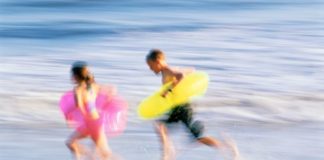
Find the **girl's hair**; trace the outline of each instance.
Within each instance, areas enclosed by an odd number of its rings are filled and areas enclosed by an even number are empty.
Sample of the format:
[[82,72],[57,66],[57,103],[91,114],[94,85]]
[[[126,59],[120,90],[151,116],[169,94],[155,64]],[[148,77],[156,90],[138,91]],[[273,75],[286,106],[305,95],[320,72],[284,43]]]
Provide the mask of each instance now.
[[77,61],[73,63],[71,68],[71,72],[77,82],[77,83],[86,82],[88,90],[89,88],[90,90],[91,85],[94,81],[94,79],[90,72],[87,69],[88,64],[84,61]]
[[151,61],[155,61],[159,59],[165,59],[165,57],[163,51],[162,51],[158,49],[151,49],[147,56],[146,57],[146,61],[153,60]]

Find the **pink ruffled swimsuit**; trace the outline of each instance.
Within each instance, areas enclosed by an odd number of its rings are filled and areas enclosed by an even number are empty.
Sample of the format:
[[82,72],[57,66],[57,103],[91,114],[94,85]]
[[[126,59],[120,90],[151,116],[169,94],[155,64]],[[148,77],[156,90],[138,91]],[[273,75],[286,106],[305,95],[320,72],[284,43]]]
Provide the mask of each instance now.
[[[94,97],[89,99],[86,105],[87,115],[82,114],[80,108],[76,104],[74,91],[69,91],[63,94],[60,101],[60,108],[69,126],[76,129],[79,132],[84,135],[88,135],[96,138],[99,134],[103,130],[105,134],[109,137],[116,136],[120,134],[125,130],[127,121],[127,102],[122,98],[118,96],[114,95],[114,96],[110,95],[106,92],[104,90],[100,90],[96,95],[89,95],[89,97]],[[91,113],[96,111],[100,117],[97,119],[90,118]],[[93,94],[90,91],[89,94]]]
[[[96,106],[96,100],[97,96],[94,93],[92,89],[88,90],[88,102],[86,105],[86,107],[87,115],[84,115],[84,125],[79,126],[77,129],[77,131],[84,135],[89,135],[93,138],[98,138],[100,132],[103,132],[103,126],[104,128],[103,120],[103,116],[98,111],[99,107]],[[94,119],[94,118],[91,117],[92,114],[98,114],[99,116],[99,117]],[[88,116],[89,115],[91,116]]]

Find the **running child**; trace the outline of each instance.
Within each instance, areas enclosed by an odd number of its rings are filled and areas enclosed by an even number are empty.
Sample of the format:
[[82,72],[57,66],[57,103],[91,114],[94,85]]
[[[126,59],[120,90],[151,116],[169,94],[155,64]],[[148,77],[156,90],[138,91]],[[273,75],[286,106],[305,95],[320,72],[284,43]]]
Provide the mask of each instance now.
[[96,85],[94,78],[87,67],[87,63],[82,61],[78,61],[72,64],[71,71],[72,79],[75,84],[75,86],[73,90],[75,99],[76,105],[82,114],[82,118],[84,123],[78,127],[76,129],[69,137],[66,142],[67,147],[68,147],[74,156],[76,160],[80,160],[83,155],[89,152],[87,148],[79,143],[80,140],[87,137],[91,138],[95,145],[97,154],[98,154],[101,160],[107,160],[111,156],[111,152],[108,145],[106,136],[103,127],[103,121],[98,110],[97,110],[95,105],[96,99],[98,93],[101,88],[97,83]]
[[[162,144],[163,152],[163,160],[175,159],[175,157],[172,143],[168,135],[168,130],[166,126],[171,123],[182,122],[191,134],[194,139],[198,142],[205,145],[216,148],[217,149],[221,149],[225,147],[225,143],[221,142],[221,141],[209,136],[205,136],[203,133],[204,129],[204,126],[202,122],[193,119],[193,110],[188,101],[188,103],[182,104],[175,107],[167,114],[167,117],[168,118],[156,121],[156,130],[159,135]],[[161,50],[157,49],[152,49],[146,57],[147,64],[152,71],[156,74],[162,74],[162,84],[165,84],[171,82],[171,86],[164,91],[164,92],[160,95],[164,97],[168,95],[172,90],[188,73],[193,72],[193,69],[183,69],[171,67],[167,64],[166,60],[165,55]],[[235,154],[235,148],[232,148],[233,153]]]

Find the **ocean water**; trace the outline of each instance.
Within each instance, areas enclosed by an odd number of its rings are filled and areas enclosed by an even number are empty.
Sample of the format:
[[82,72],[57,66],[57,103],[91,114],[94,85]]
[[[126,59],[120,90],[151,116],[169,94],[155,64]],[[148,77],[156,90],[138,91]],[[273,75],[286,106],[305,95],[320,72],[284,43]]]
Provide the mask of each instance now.
[[[218,131],[225,127],[238,142],[240,150],[247,160],[301,160],[307,159],[318,160],[324,158],[319,152],[324,150],[324,73],[324,1],[318,0],[199,0],[175,0],[171,1],[151,0],[106,0],[0,0],[0,104],[0,125],[5,126],[27,125],[56,126],[64,126],[64,120],[58,108],[58,101],[62,93],[72,88],[69,71],[71,63],[77,60],[85,60],[89,63],[98,83],[117,85],[119,93],[129,101],[129,129],[124,133],[134,135],[144,132],[152,136],[155,132],[149,127],[145,127],[146,121],[142,121],[136,114],[136,108],[140,101],[159,87],[162,78],[153,74],[146,65],[145,56],[151,48],[159,48],[165,51],[169,65],[188,67],[194,67],[198,70],[206,71],[210,77],[209,89],[204,97],[194,102],[197,118],[205,120],[209,127]],[[267,146],[274,141],[288,141],[276,146]],[[254,146],[250,146],[251,139],[255,139]],[[306,150],[309,152],[301,154],[299,150]],[[197,160],[204,156],[197,154]],[[7,159],[16,159],[9,155]],[[28,159],[36,159],[32,155]],[[1,148],[8,146],[3,143]]]

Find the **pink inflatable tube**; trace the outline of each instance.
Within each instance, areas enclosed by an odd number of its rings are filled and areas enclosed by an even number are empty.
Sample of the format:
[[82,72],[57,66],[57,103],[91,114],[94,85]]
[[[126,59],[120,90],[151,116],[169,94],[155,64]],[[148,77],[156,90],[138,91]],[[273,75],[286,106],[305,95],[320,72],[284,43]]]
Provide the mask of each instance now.
[[73,91],[67,91],[61,98],[59,105],[62,112],[69,126],[78,130],[82,130],[87,134],[92,132],[92,127],[99,124],[104,130],[107,136],[110,137],[116,136],[120,134],[125,130],[127,121],[127,106],[128,108],[127,102],[120,97],[116,96],[112,96],[108,95],[103,92],[99,92],[96,99],[96,108],[99,113],[100,117],[95,124],[89,124],[87,118],[81,113],[80,109],[76,106],[75,99]]

